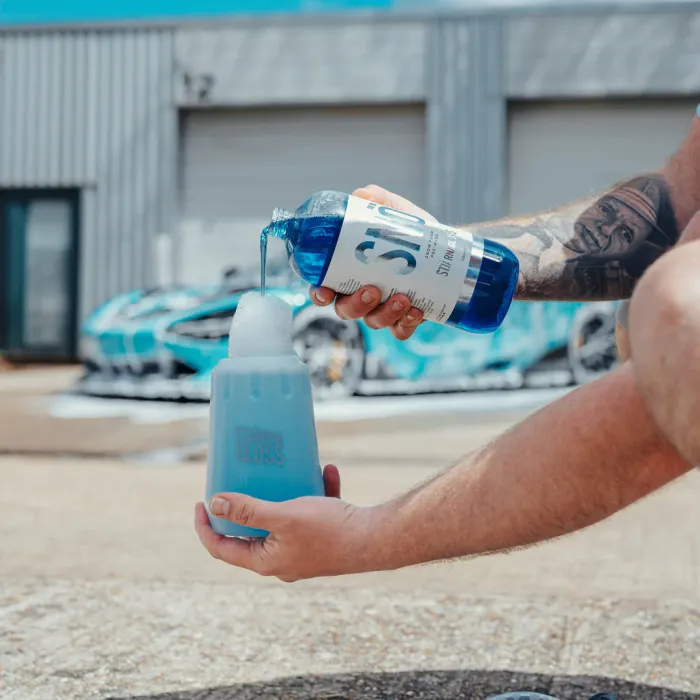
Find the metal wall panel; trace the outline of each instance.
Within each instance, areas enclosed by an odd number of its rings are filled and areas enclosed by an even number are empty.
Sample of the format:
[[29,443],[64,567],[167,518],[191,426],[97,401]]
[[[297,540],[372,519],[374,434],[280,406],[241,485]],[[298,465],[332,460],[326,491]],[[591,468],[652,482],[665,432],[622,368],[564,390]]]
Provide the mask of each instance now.
[[[425,111],[422,105],[399,105],[395,106],[327,107],[279,109],[193,110],[187,113],[183,126],[181,237],[183,258],[178,277],[184,282],[201,284],[219,278],[225,267],[235,266],[252,272],[253,279],[257,278],[259,266],[259,233],[268,222],[275,206],[293,210],[319,189],[333,189],[346,192],[375,181],[423,205],[425,201]],[[271,242],[270,259],[275,260],[283,248]]]
[[514,18],[508,21],[507,40],[508,47],[507,92],[510,97],[535,98],[579,97],[617,95],[621,96],[697,94],[700,90],[700,12],[685,11],[672,13],[650,12],[646,14],[605,13],[582,16],[547,16]]
[[594,194],[636,173],[658,170],[679,146],[687,134],[697,101],[688,99],[640,99],[532,102],[514,102],[509,110],[509,166],[508,215],[519,216],[557,207],[585,196]]
[[339,23],[281,24],[278,20],[271,24],[231,26],[218,28],[182,28],[176,33],[176,92],[178,104],[185,106],[225,105],[230,106],[389,102],[418,102],[424,99],[425,24],[417,21],[396,22],[374,21]]
[[498,217],[503,213],[506,122],[505,102],[503,92],[503,46],[501,21],[495,18],[476,18],[468,20],[447,20],[436,22],[431,31],[428,58],[428,124],[429,200],[432,211],[441,220],[455,225]]
[[166,30],[146,29],[140,30],[24,32],[0,34],[0,188],[42,188],[75,187],[81,189],[80,286],[80,314],[85,313],[113,294],[151,282],[152,276],[152,240],[158,232],[172,230],[174,202],[173,193],[177,154],[176,117],[172,97],[172,33]]

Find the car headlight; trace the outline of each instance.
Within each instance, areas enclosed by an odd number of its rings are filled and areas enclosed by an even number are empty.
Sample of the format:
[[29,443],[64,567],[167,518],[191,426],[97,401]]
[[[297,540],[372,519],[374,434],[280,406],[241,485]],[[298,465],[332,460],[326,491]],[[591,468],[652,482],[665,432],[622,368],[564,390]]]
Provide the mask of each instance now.
[[213,315],[176,323],[170,328],[170,332],[174,333],[180,336],[202,339],[213,340],[220,340],[228,337],[234,312],[229,312],[225,315]]

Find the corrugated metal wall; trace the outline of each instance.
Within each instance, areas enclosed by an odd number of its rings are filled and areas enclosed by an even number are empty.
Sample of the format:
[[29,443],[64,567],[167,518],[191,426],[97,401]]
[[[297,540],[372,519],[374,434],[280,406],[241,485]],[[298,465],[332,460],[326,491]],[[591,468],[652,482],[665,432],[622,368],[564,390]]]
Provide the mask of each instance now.
[[176,117],[172,99],[173,43],[170,30],[145,29],[135,30],[0,33],[0,188],[39,188],[77,187],[81,189],[80,288],[80,314],[84,314],[111,295],[152,281],[152,240],[159,231],[172,231],[177,152]]
[[428,45],[428,124],[429,198],[432,211],[440,220],[454,224],[486,220],[502,215],[504,204],[504,182],[506,131],[506,107],[504,91],[504,52],[502,23],[499,18],[485,18],[439,20],[433,24]]
[[[267,25],[182,28],[177,30],[175,48],[178,69],[176,99],[181,106],[196,107],[211,105],[242,106],[320,104],[351,104],[421,102],[425,100],[425,53],[426,23],[418,21],[391,22],[375,20],[309,24],[289,23]],[[207,80],[206,96],[200,97],[198,84],[205,76]]]
[[665,14],[659,11],[644,14],[602,13],[588,16],[564,16],[515,17],[509,20],[506,34],[508,47],[507,88],[509,96],[526,99],[656,95],[697,95],[700,90],[700,13],[697,6],[685,11]]

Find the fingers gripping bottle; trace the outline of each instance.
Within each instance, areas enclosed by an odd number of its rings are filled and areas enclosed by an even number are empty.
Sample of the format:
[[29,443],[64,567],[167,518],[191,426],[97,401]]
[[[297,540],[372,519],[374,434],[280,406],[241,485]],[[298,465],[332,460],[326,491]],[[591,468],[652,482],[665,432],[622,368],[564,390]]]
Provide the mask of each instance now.
[[[249,292],[242,297],[233,320],[229,341],[229,357],[221,361],[213,371],[210,412],[210,434],[206,492],[206,504],[216,494],[222,492],[239,492],[261,499],[278,502],[304,496],[324,496],[323,480],[319,462],[309,370],[294,352],[291,339],[292,323],[292,308],[279,298]],[[247,537],[267,536],[267,531],[245,527],[213,516],[209,513],[210,524],[217,533],[228,536]]]
[[518,260],[512,252],[498,243],[403,212],[339,192],[323,191],[315,194],[293,213],[278,209],[274,212],[272,222],[263,232],[263,242],[270,236],[283,239],[292,267],[301,278],[315,286],[326,286],[341,294],[351,294],[364,285],[373,285],[381,289],[383,301],[395,293],[405,293],[426,319],[476,333],[490,333],[500,326],[508,311],[514,295],[519,273]]

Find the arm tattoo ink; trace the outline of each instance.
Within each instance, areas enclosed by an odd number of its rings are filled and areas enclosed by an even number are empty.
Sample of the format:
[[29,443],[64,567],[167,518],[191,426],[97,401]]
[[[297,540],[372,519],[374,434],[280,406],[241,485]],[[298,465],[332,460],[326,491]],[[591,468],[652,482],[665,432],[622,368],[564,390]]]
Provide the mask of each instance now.
[[483,224],[470,230],[479,235],[501,240],[513,250],[521,261],[521,276],[517,295],[523,299],[596,300],[628,298],[644,271],[660,256],[676,244],[680,236],[668,186],[660,173],[637,177],[616,186],[598,198],[580,202],[565,209],[542,214],[525,221],[512,220]]

